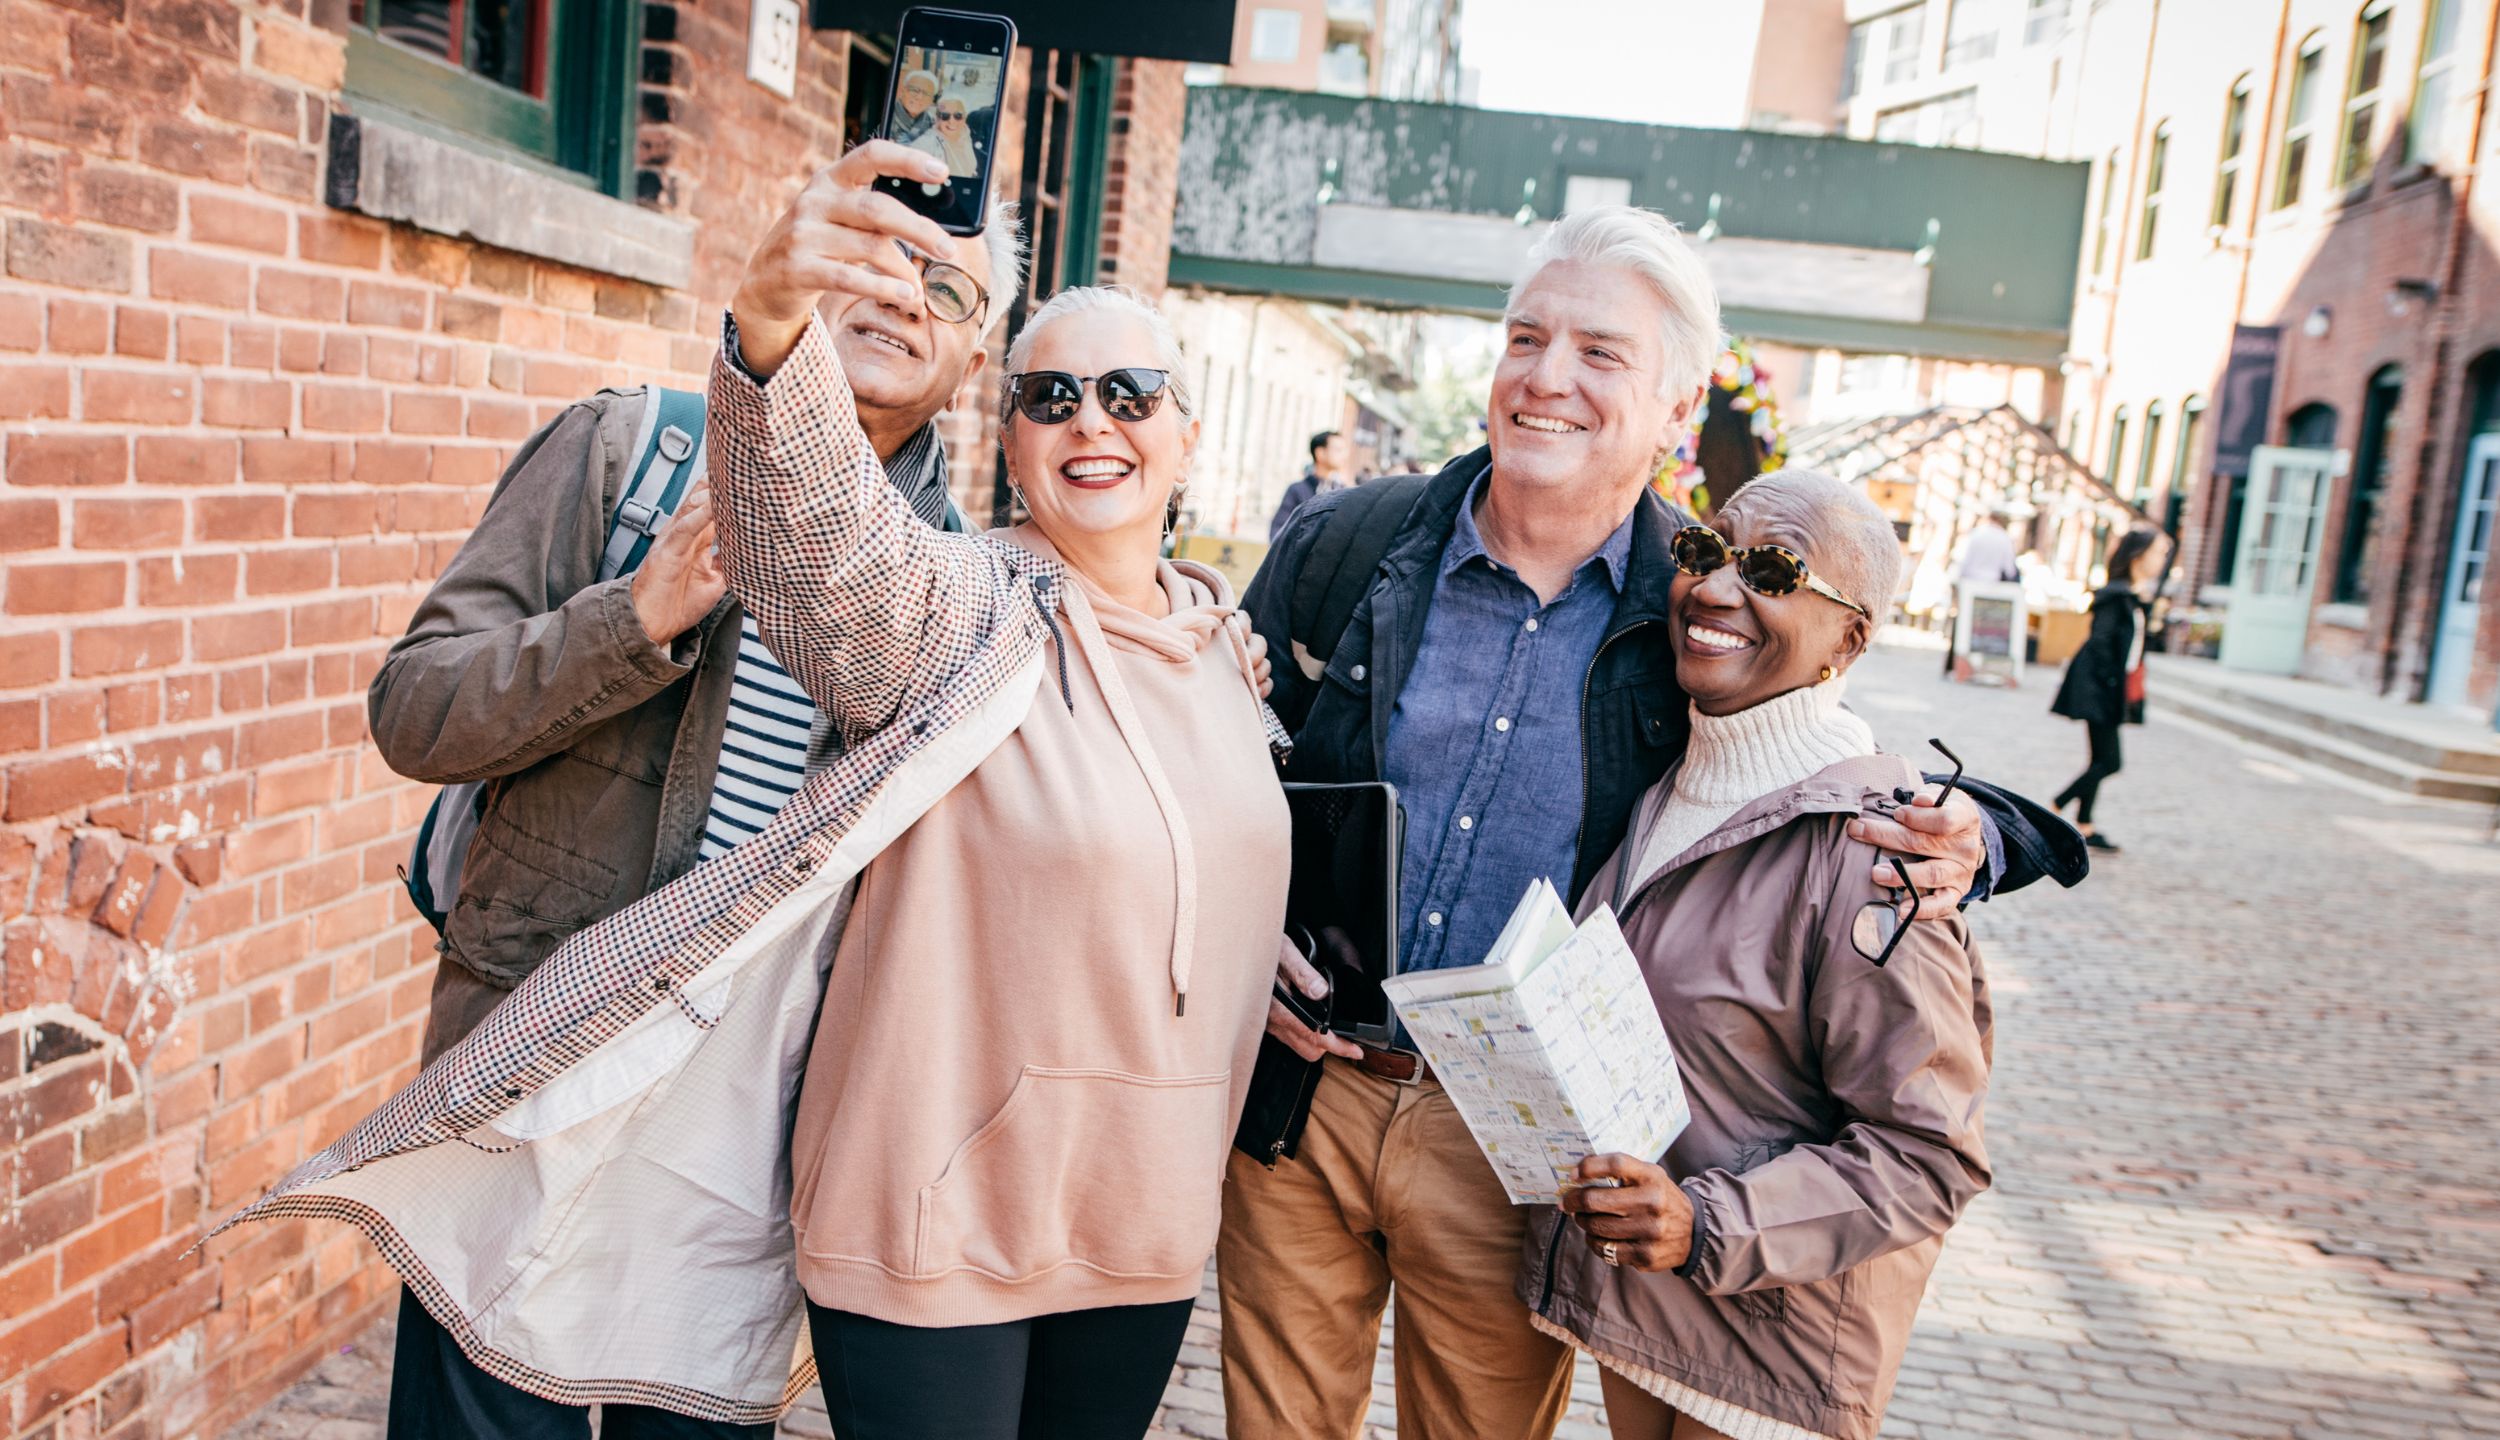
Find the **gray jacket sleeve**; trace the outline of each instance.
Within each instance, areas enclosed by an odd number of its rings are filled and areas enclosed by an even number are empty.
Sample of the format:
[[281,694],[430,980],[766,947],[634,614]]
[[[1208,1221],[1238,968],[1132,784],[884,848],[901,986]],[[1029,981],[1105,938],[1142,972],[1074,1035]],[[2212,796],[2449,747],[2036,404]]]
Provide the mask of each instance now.
[[629,577],[595,584],[613,472],[623,465],[624,419],[604,397],[575,404],[525,442],[507,469],[477,526],[430,589],[368,689],[371,733],[386,762],[399,774],[430,783],[458,783],[512,774],[567,746],[582,729],[638,705],[691,671],[702,641],[700,625],[666,649],[651,642],[632,608]]
[[1853,842],[1838,847],[1837,877],[1818,926],[1819,967],[1808,999],[1824,1084],[1841,1122],[1829,1143],[1799,1145],[1741,1174],[1716,1169],[1682,1183],[1699,1212],[1701,1248],[1687,1274],[1705,1292],[1719,1294],[1815,1282],[1943,1233],[1991,1178],[1982,1142],[1982,1112],[1988,1076],[1990,1017],[1984,979],[1961,916],[1915,924],[1882,969],[1857,953],[1849,932],[1860,907],[1880,894],[1871,880],[1875,850]]

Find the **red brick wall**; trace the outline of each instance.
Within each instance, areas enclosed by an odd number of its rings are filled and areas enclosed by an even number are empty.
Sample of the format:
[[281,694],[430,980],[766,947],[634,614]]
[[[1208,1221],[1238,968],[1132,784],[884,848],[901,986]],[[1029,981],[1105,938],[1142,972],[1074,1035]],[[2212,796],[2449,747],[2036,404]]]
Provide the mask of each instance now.
[[[847,46],[838,34],[810,38],[794,103],[745,80],[745,6],[647,4],[637,195],[698,225],[691,287],[665,290],[338,212],[320,204],[323,142],[345,75],[338,0],[0,0],[0,670],[0,1436],[214,1436],[367,1321],[393,1294],[392,1276],[351,1231],[299,1222],[249,1228],[192,1251],[203,1230],[341,1132],[411,1074],[434,960],[394,875],[431,793],[390,776],[366,742],[362,691],[426,585],[464,537],[514,446],[570,399],[610,383],[699,384],[718,314],[754,242],[807,177],[838,153]],[[1114,274],[1159,291],[1179,115],[1178,66],[1125,96],[1158,132],[1122,152],[1160,191],[1126,215]],[[994,425],[986,382],[970,387],[944,425],[966,496],[985,496]],[[1016,66],[1000,165],[1017,174]]]
[[394,875],[429,793],[389,775],[366,743],[362,690],[428,581],[458,544],[515,444],[570,398],[607,383],[698,383],[719,306],[755,238],[810,171],[835,154],[845,51],[838,34],[810,40],[795,106],[744,80],[744,5],[657,6],[640,159],[652,201],[701,224],[692,289],[672,292],[367,220],[319,204],[326,122],[342,82],[344,43],[295,0],[0,0],[0,767],[0,1436],[211,1435],[294,1377],[388,1300],[392,1277],[349,1230],[300,1222],[248,1228],[193,1252],[206,1222],[253,1197],[411,1074],[432,969],[431,938],[403,904]]
[[[1188,98],[1180,61],[1123,60],[1115,89],[1111,139],[1105,172],[1105,199],[1101,234],[1099,280],[1131,286],[1158,300],[1166,288],[1173,211],[1168,197],[1174,195]],[[1131,205],[1122,197],[1138,197]]]

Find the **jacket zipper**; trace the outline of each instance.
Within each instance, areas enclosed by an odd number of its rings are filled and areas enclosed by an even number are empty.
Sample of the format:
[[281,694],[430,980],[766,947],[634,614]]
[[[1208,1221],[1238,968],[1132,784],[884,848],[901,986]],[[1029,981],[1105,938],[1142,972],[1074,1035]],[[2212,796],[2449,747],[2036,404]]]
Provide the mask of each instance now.
[[1272,1170],[1285,1155],[1290,1139],[1294,1136],[1297,1119],[1305,1119],[1325,1060],[1310,1063],[1293,1105],[1287,1110],[1284,1126],[1269,1145],[1265,1165]]
[[1607,650],[1615,641],[1653,622],[1643,620],[1606,636],[1594,654],[1584,675],[1580,715],[1583,734],[1581,751],[1582,791],[1583,802],[1580,820],[1575,829],[1573,863],[1575,880],[1581,860],[1581,849],[1585,836],[1585,821],[1591,779],[1585,728],[1586,718],[1595,671]]
[[1550,1309],[1557,1288],[1559,1251],[1569,1223],[1557,1213],[1557,1220],[1553,1236],[1547,1247],[1544,1279],[1539,1300],[1535,1308],[1536,1314],[1551,1320]]

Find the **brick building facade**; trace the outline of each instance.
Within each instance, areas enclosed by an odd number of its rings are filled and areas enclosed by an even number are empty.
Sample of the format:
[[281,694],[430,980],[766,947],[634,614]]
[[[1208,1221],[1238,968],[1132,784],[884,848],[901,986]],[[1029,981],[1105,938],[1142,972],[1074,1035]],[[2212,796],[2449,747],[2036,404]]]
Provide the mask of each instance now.
[[2493,7],[2467,0],[2270,0],[2200,7],[2119,0],[2092,8],[2056,48],[2064,77],[2046,93],[2051,147],[2095,164],[2061,435],[2119,489],[2179,525],[2183,595],[2229,626],[2255,592],[2239,561],[2240,539],[2265,521],[2248,474],[2215,474],[2221,389],[2235,325],[2279,328],[2280,354],[2260,426],[2265,444],[2314,450],[2331,473],[2303,523],[2314,557],[2289,596],[2290,663],[2302,674],[2371,691],[2492,713],[2500,701],[2500,585],[2473,586],[2460,562],[2481,476],[2467,461],[2476,439],[2500,426],[2492,385],[2500,376],[2500,195],[2476,180],[2500,139],[2482,95],[2492,65]]
[[[434,959],[394,875],[430,793],[389,774],[366,741],[363,690],[430,579],[459,544],[514,447],[573,397],[617,383],[700,384],[722,305],[753,242],[806,177],[839,152],[856,55],[843,33],[800,31],[791,98],[751,81],[745,3],[539,6],[542,25],[601,22],[619,67],[593,75],[548,36],[547,103],[488,93],[475,110],[411,108],[396,24],[444,10],[395,0],[0,0],[0,754],[0,1437],[211,1437],[368,1321],[393,1293],[392,1275],[353,1232],[297,1222],[249,1228],[196,1249],[204,1229],[347,1127],[411,1074]],[[1119,61],[1102,192],[1062,197],[1102,211],[1099,273],[1159,291],[1181,106],[1178,63]],[[968,394],[946,425],[967,504],[986,510],[993,406]],[[563,108],[606,87],[605,129],[578,129]],[[1009,125],[998,170],[1013,188],[1021,136]],[[1017,113],[1028,66],[1018,58],[1004,114]]]

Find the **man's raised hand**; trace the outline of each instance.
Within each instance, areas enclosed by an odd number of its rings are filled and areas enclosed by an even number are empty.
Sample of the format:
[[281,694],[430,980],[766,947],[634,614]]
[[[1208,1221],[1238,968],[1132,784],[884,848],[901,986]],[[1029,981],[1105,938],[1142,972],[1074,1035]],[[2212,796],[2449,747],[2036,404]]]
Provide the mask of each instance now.
[[957,242],[932,221],[871,187],[881,175],[925,183],[947,183],[948,169],[942,158],[885,140],[872,140],[854,149],[813,177],[756,248],[730,306],[738,327],[740,359],[753,374],[770,376],[794,348],[820,298],[828,292],[862,296],[907,307],[917,302],[922,280],[898,241],[943,261],[955,258]]

